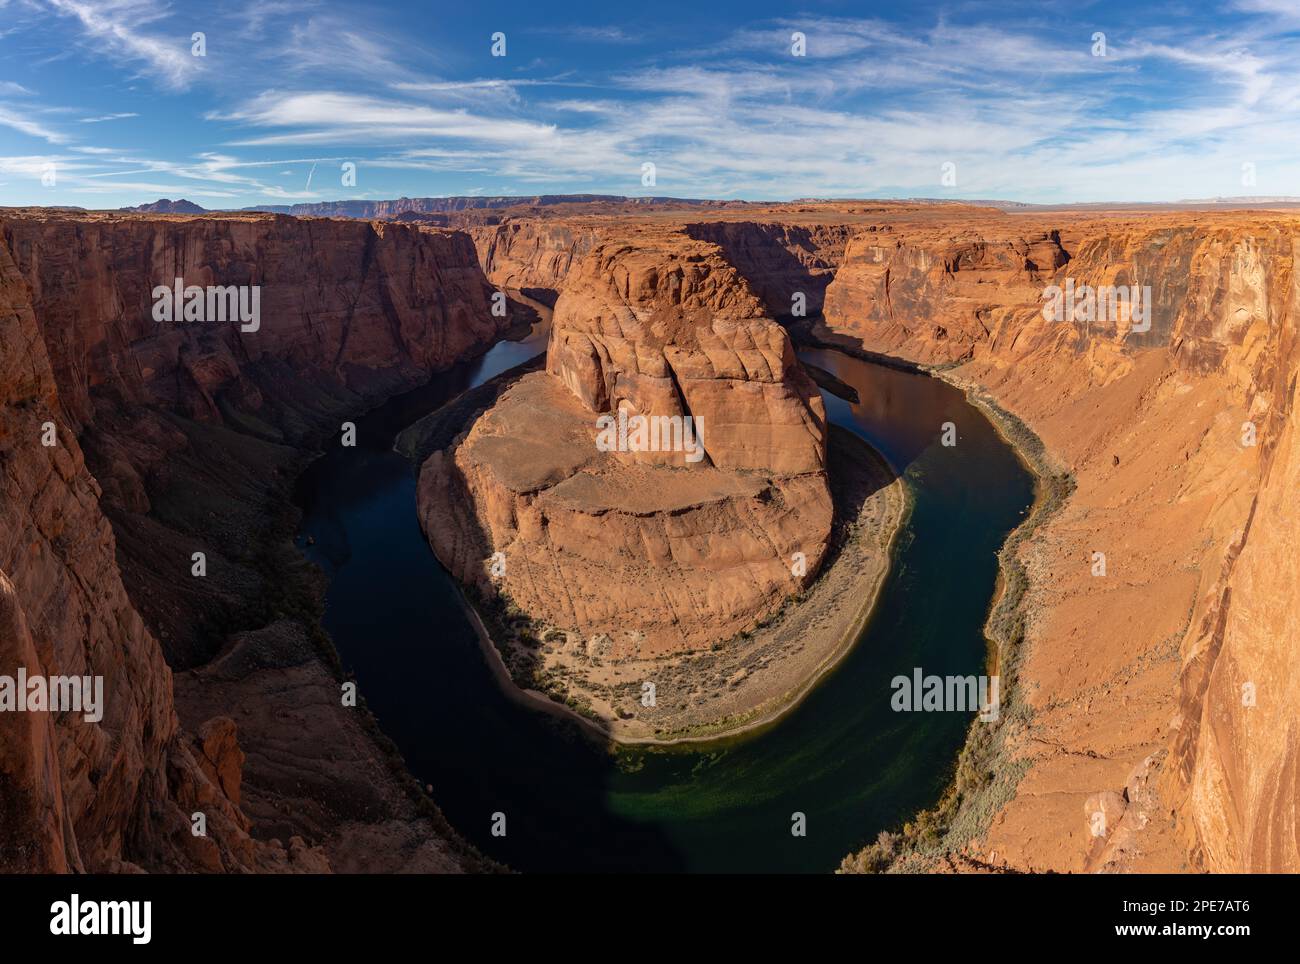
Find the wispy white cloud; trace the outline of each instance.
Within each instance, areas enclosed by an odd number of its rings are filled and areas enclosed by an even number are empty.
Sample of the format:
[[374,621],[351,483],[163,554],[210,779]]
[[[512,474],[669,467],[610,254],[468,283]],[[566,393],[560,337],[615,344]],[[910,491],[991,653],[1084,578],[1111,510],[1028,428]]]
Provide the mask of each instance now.
[[610,101],[575,99],[562,99],[544,102],[541,106],[547,109],[555,111],[565,111],[580,114],[620,114],[626,109],[624,105]]
[[292,131],[233,141],[232,146],[257,146],[316,143],[350,144],[401,141],[416,138],[444,138],[454,140],[476,140],[515,145],[530,138],[549,137],[555,129],[548,125],[506,118],[487,117],[460,110],[450,110],[389,99],[331,91],[303,93],[267,93],[234,112],[209,114],[210,119],[263,128],[288,128]]
[[1230,5],[1238,10],[1250,13],[1262,14],[1281,21],[1294,22],[1300,20],[1300,7],[1292,0],[1237,0]]
[[639,43],[644,41],[643,35],[616,25],[570,25],[566,26],[550,26],[530,28],[529,32],[534,34],[565,37],[567,39],[581,42],[617,44],[621,45]]
[[91,43],[88,48],[137,65],[146,74],[156,78],[172,90],[185,90],[202,68],[203,58],[193,56],[188,38],[158,36],[145,28],[162,18],[166,9],[153,0],[45,0],[56,14],[75,20]]
[[30,136],[42,139],[52,144],[64,144],[70,139],[61,133],[32,119],[28,111],[19,112],[0,105],[0,125]]
[[286,77],[349,77],[377,86],[403,80],[418,81],[419,75],[405,64],[415,61],[426,65],[436,63],[435,55],[407,36],[388,32],[360,21],[355,11],[349,11],[344,15],[320,13],[303,20],[287,20],[283,28],[286,35],[273,45],[259,48],[261,55],[270,59],[277,72]]

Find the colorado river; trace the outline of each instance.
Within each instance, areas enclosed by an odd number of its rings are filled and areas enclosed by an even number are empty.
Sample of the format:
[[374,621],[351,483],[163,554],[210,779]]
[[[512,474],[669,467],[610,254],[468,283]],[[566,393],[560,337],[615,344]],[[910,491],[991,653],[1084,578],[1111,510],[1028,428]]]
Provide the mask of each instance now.
[[[890,679],[920,666],[926,674],[979,674],[985,662],[984,622],[997,583],[997,550],[1033,502],[1033,478],[979,410],[947,383],[822,350],[800,354],[858,390],[860,405],[825,395],[829,417],[872,443],[907,481],[913,503],[872,619],[852,652],[794,711],[766,731],[700,748],[604,752],[566,723],[511,702],[494,681],[458,601],[456,588],[430,551],[416,519],[414,469],[391,448],[397,432],[452,397],[545,350],[544,322],[522,343],[506,342],[358,420],[357,448],[336,448],[314,462],[298,483],[303,548],[330,576],[324,625],[381,725],[454,826],[484,852],[520,871],[831,871],[843,856],[937,799],[948,780],[972,713],[896,713],[890,707]],[[491,836],[494,812],[506,814],[506,837]],[[807,836],[790,834],[795,811],[806,815]],[[957,445],[939,444],[945,421],[956,426]]]

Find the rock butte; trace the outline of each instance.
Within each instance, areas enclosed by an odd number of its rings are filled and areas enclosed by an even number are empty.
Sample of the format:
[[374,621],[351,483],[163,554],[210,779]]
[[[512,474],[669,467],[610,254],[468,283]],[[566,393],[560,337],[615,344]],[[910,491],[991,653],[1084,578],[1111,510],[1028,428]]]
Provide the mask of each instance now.
[[[613,318],[677,256],[703,242],[709,278],[738,275],[728,298],[759,298],[768,318],[788,315],[795,290],[825,312],[800,335],[930,365],[1021,419],[1046,444],[1047,460],[1077,483],[1064,505],[1017,550],[1028,580],[1017,682],[1027,713],[1003,732],[1023,776],[1001,785],[974,835],[945,854],[947,867],[1034,870],[1300,870],[1295,818],[1300,781],[1297,529],[1300,458],[1292,416],[1297,382],[1296,214],[1285,211],[1062,211],[1008,214],[976,205],[843,202],[712,208],[565,204],[447,215],[458,229],[266,216],[128,216],[20,211],[0,213],[0,658],[52,673],[104,673],[109,714],[101,727],[31,715],[0,721],[0,772],[9,786],[0,819],[5,869],[388,869],[403,864],[449,869],[475,860],[435,819],[421,814],[360,723],[350,742],[358,757],[334,775],[373,791],[383,817],[363,820],[331,805],[328,785],[296,791],[264,748],[279,739],[330,771],[313,733],[334,716],[287,728],[264,709],[268,672],[250,654],[276,652],[272,673],[326,705],[337,683],[294,621],[242,626],[215,662],[211,629],[260,578],[248,559],[232,559],[248,585],[204,588],[148,564],[145,546],[188,546],[199,533],[224,548],[240,539],[168,501],[178,483],[224,484],[252,522],[284,502],[298,448],[327,422],[486,345],[494,336],[485,282],[557,294],[557,328],[572,338],[551,374],[532,377],[550,418],[585,418],[626,372],[642,405],[668,402],[659,378],[676,338],[649,334],[642,353],[625,354],[608,325],[582,330],[584,314]],[[257,335],[153,333],[140,293],[178,268],[201,284],[277,279],[284,300]],[[1069,276],[1083,284],[1150,284],[1155,298],[1150,332],[1102,321],[1086,327],[1042,320],[1040,290]],[[805,430],[787,467],[705,466],[701,479],[752,472],[812,481]],[[210,839],[194,843],[185,815],[200,802],[209,810]],[[248,835],[249,817],[291,839],[281,847]],[[599,471],[654,472],[665,467],[618,458]],[[59,447],[31,443],[45,420],[59,425]],[[482,477],[514,509],[518,483]],[[1091,576],[1092,552],[1106,552],[1108,576]],[[1106,834],[1092,836],[1089,811],[1106,813]],[[1256,426],[1257,445],[1242,445],[1244,422]]]
[[[715,247],[677,235],[642,234],[631,240],[600,243],[574,268],[555,307],[545,371],[525,376],[473,427],[453,453],[435,452],[421,471],[419,503],[422,523],[438,556],[457,578],[492,593],[492,580],[484,561],[497,551],[506,557],[501,589],[526,613],[552,626],[611,637],[607,656],[652,656],[708,647],[747,629],[813,578],[825,551],[831,523],[831,501],[826,479],[826,424],[821,395],[797,361],[788,338]],[[629,415],[698,418],[706,458],[692,465],[684,452],[599,452],[596,415],[623,410]],[[807,564],[797,577],[790,561],[801,552]]]

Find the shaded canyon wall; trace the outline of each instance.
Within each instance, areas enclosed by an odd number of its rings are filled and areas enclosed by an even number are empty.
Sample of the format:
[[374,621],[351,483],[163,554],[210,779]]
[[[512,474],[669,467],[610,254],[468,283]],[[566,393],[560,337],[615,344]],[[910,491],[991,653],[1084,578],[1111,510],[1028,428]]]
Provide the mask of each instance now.
[[[92,673],[105,677],[105,718],[95,725],[76,715],[4,715],[0,755],[5,774],[6,869],[179,870],[384,869],[382,847],[402,844],[411,855],[431,840],[413,869],[455,869],[461,860],[395,782],[361,710],[333,736],[362,753],[337,787],[360,780],[377,799],[367,809],[395,826],[366,844],[381,853],[368,861],[340,844],[314,845],[346,825],[358,838],[366,823],[317,798],[312,847],[294,836],[294,819],[277,824],[290,845],[254,839],[245,809],[275,810],[266,788],[239,781],[242,753],[228,714],[271,729],[239,736],[293,747],[294,723],[256,718],[245,703],[258,658],[294,649],[261,675],[312,687],[307,700],[338,703],[336,676],[312,647],[307,604],[284,598],[283,581],[295,581],[289,505],[292,479],[319,440],[338,432],[340,419],[488,346],[509,321],[491,314],[488,287],[469,236],[401,226],[263,216],[146,218],[25,212],[0,218],[0,329],[0,458],[4,463],[0,534],[0,649],[7,674],[18,664],[49,674]],[[151,290],[179,278],[192,285],[259,285],[262,293],[260,328],[244,332],[236,322],[154,322]],[[180,725],[170,668],[204,665],[225,644],[221,679],[187,683],[196,717]],[[191,578],[190,552],[207,549],[210,579]],[[190,834],[190,813],[207,812],[209,836]],[[45,423],[56,426],[57,445],[40,444]],[[203,695],[220,691],[226,702],[206,706]]]

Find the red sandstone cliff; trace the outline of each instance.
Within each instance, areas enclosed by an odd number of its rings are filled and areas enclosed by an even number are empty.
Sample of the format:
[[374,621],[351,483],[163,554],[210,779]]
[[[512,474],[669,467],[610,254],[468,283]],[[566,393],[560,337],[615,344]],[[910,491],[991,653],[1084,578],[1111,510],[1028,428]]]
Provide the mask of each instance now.
[[[284,364],[294,373],[332,380],[338,387],[373,398],[407,385],[491,342],[498,330],[469,238],[465,234],[424,231],[408,226],[250,215],[209,218],[175,218],[35,216],[4,219],[3,238],[27,281],[68,415],[78,426],[92,420],[91,389],[100,388],[132,404],[159,404],[197,418],[218,418],[218,395],[239,393],[241,406],[256,411],[261,404],[250,366]],[[234,324],[153,321],[153,288],[182,277],[187,285],[260,285],[261,330],[245,332]]]
[[711,463],[721,468],[765,469],[784,474],[822,471],[825,463],[825,419],[820,394],[797,361],[786,333],[772,321],[750,288],[714,246],[675,238],[667,242],[642,236],[599,246],[568,278],[555,311],[546,371],[559,379],[594,413],[624,411],[631,415],[691,415],[703,421],[704,444]]
[[[25,286],[6,249],[0,245],[0,331],[5,349],[0,361],[0,459],[4,465],[0,507],[0,672],[13,676],[21,666],[30,674],[103,676],[103,720],[91,723],[81,714],[5,713],[0,728],[0,764],[6,789],[0,797],[3,869],[52,872],[127,870],[134,861],[180,869],[287,869],[296,862],[281,849],[254,846],[235,802],[197,766],[188,737],[179,729],[171,697],[171,676],[157,644],[133,608],[118,575],[112,530],[99,509],[99,488],[86,469],[75,434],[62,413],[59,394]],[[206,812],[211,836],[191,835],[191,813]],[[42,445],[46,425],[53,425],[57,445]],[[308,854],[301,865],[319,865]]]
[[594,223],[576,223],[527,219],[511,219],[500,225],[469,228],[468,232],[474,240],[485,276],[497,287],[520,290],[546,301],[552,300],[551,292],[558,292],[572,267],[586,255],[606,230]]
[[[76,216],[26,211],[0,220],[0,626],[0,672],[103,675],[106,713],[98,725],[75,714],[0,718],[4,869],[84,870],[230,870],[456,868],[461,860],[392,775],[359,712],[339,719],[337,683],[309,645],[280,660],[269,640],[258,642],[262,660],[278,659],[281,691],[293,679],[303,703],[336,707],[315,734],[289,728],[245,701],[261,679],[228,668],[190,698],[191,732],[180,727],[164,651],[136,609],[142,603],[178,660],[202,663],[220,643],[219,626],[236,624],[270,592],[251,557],[282,510],[303,441],[337,430],[339,417],[485,347],[507,321],[492,316],[470,238],[404,227],[255,216],[200,218]],[[348,768],[375,790],[375,826],[330,815],[329,796],[298,803],[316,838],[309,847],[292,834],[305,824],[280,821],[291,846],[251,838],[241,802],[264,810],[269,786],[240,782],[241,753],[229,715],[241,717],[239,736],[262,759],[262,741],[301,759],[317,753],[312,741],[330,737],[365,751]],[[188,284],[261,285],[261,325],[243,332],[236,323],[156,323],[151,316],[151,290],[178,277]],[[210,551],[214,588],[192,589],[188,555],[196,544]],[[191,814],[202,811],[208,836],[191,834]],[[40,444],[44,424],[54,423],[57,445]],[[221,609],[221,618],[205,626],[204,609]],[[250,644],[245,635],[232,641],[232,655]],[[274,782],[275,765],[258,776]]]
[[[728,260],[751,285],[774,317],[786,317],[799,310],[801,316],[810,316],[822,311],[825,291],[845,256],[846,247],[857,230],[848,224],[791,224],[736,221],[688,223],[684,229],[690,237],[718,244]],[[802,304],[795,303],[797,294],[803,294]]]
[[[714,221],[673,223],[671,219],[660,219],[691,238],[715,244],[763,302],[769,315],[779,318],[793,313],[796,293],[804,294],[803,312],[811,316],[821,311],[825,288],[830,283],[857,228],[831,217],[828,223],[814,219],[807,223],[784,223],[780,221]],[[544,217],[516,214],[499,224],[471,226],[466,229],[474,239],[485,274],[494,285],[537,293],[559,292],[568,275],[596,243],[623,233],[634,224],[653,231],[651,224],[628,213],[617,216]],[[797,212],[781,209],[766,215],[797,218]]]
[[[1295,219],[1286,215],[1190,215],[985,218],[981,224],[876,224],[853,240],[826,298],[824,337],[844,337],[867,350],[925,362],[965,362],[949,376],[976,389],[1024,420],[1045,442],[1049,460],[1071,472],[1078,486],[1058,514],[1019,551],[1029,579],[1019,675],[1028,713],[1008,729],[1002,762],[1028,771],[997,791],[1008,795],[973,846],[980,860],[1026,870],[1153,869],[1298,870],[1294,647],[1290,644],[1300,590],[1288,547],[1295,536],[1286,507],[1296,471],[1291,421],[1296,379]],[[1042,288],[1070,277],[1077,283],[1151,286],[1150,331],[1138,331],[1128,318],[1071,323],[1043,319]],[[1088,809],[1108,794],[1116,801],[1100,838],[1090,833]],[[1107,576],[1093,576],[1094,552],[1106,553]],[[1252,706],[1242,699],[1248,682],[1257,698]],[[1245,442],[1248,422],[1258,444]]]
[[886,224],[882,229],[863,231],[847,245],[843,261],[825,295],[826,322],[838,331],[861,336],[873,346],[871,350],[926,362],[944,362],[963,359],[987,336],[999,313],[1037,303],[1045,281],[1067,258],[1054,233],[990,240],[973,231],[964,237],[922,232],[920,237],[902,236]]

